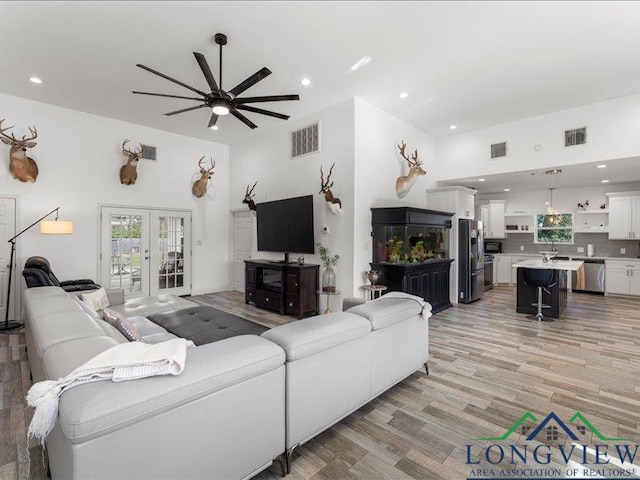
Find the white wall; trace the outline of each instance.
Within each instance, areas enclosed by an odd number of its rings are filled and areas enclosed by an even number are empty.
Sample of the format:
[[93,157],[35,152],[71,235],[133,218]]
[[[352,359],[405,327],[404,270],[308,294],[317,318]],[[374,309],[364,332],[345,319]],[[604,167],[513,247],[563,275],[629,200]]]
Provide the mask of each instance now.
[[[631,157],[640,155],[640,136],[637,131],[640,120],[640,93],[610,100],[494,126],[487,128],[440,138],[438,142],[438,167],[435,172],[437,180],[449,180],[468,177],[592,162]],[[564,130],[587,126],[587,144],[569,148],[564,147]],[[508,157],[494,160],[489,159],[490,144],[508,141]],[[542,145],[540,152],[533,149],[536,144]]]
[[[18,197],[17,232],[59,205],[61,218],[75,221],[75,233],[70,236],[43,236],[37,226],[22,235],[17,241],[18,251],[17,264],[19,273],[27,257],[40,254],[48,259],[59,279],[98,278],[99,204],[193,210],[193,294],[223,290],[230,288],[228,248],[229,186],[229,155],[227,146],[6,95],[0,94],[1,118],[6,118],[5,124],[13,125],[16,137],[25,134],[29,126],[36,125],[38,132],[37,146],[27,153],[37,162],[40,172],[36,183],[22,183],[12,178],[8,167],[9,147],[1,143],[0,195]],[[141,160],[138,166],[138,180],[134,186],[120,185],[119,169],[126,161],[120,150],[124,138],[131,138],[131,144],[143,143],[157,147],[157,161]],[[197,199],[191,195],[191,183],[198,171],[197,162],[202,155],[214,156],[216,167],[206,198]]]
[[[354,127],[353,98],[302,118],[288,121],[281,126],[230,145],[231,166],[231,208],[245,207],[242,203],[246,187],[258,181],[255,191],[255,203],[313,194],[315,199],[314,206],[315,240],[328,248],[333,256],[338,254],[341,258],[335,270],[337,275],[337,287],[344,295],[349,296],[354,282],[351,267],[353,263],[354,184]],[[292,159],[290,153],[290,132],[311,124],[320,120],[321,148],[320,152]],[[343,206],[343,215],[332,215],[328,212],[324,196],[317,194],[320,190],[320,167],[322,166],[326,176],[333,162],[336,162],[331,179],[335,182],[332,193],[341,199]],[[254,239],[253,258],[282,259],[283,253],[257,252]],[[320,263],[319,255],[304,254],[306,263]],[[332,309],[338,309],[342,301],[340,297],[331,299]],[[324,226],[329,227],[329,234],[321,233]]]
[[[436,139],[394,117],[361,99],[355,98],[355,193],[354,250],[353,274],[354,280],[354,294],[363,295],[357,290],[359,286],[367,283],[365,273],[369,270],[372,259],[371,215],[370,207],[413,206],[424,208],[426,203],[425,190],[436,186],[433,174],[436,164]],[[426,175],[419,177],[408,194],[402,199],[398,198],[395,191],[395,185],[397,177],[408,174],[407,162],[400,156],[398,146],[403,140],[407,145],[407,151],[412,153],[417,148]]]

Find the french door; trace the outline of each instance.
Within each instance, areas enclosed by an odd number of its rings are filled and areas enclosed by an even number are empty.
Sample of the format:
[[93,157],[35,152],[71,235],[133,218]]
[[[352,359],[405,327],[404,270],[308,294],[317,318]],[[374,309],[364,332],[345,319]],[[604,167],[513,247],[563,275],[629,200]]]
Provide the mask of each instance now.
[[191,212],[182,211],[109,207],[101,207],[101,284],[110,288],[124,288],[126,299],[139,297],[154,296],[160,293],[172,293],[178,295],[187,295],[191,293]]

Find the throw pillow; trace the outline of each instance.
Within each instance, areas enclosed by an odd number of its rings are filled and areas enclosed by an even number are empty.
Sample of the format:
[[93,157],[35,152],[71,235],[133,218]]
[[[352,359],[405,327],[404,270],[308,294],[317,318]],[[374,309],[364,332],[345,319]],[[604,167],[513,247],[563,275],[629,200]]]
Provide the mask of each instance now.
[[90,308],[95,311],[100,311],[109,305],[109,301],[105,289],[102,287],[97,290],[87,293],[81,295],[81,300]]
[[119,330],[121,334],[130,341],[137,341],[144,342],[144,340],[135,326],[130,321],[117,311],[106,308],[103,311],[103,319],[108,323],[112,325]]

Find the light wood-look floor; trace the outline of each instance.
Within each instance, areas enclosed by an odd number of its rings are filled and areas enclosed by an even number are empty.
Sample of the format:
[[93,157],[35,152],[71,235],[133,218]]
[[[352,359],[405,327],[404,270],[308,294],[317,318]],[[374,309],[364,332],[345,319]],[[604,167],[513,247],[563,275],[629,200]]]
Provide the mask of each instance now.
[[[515,312],[515,287],[498,287],[486,293],[483,299],[471,305],[459,305],[436,315],[430,319],[430,376],[417,372],[297,450],[289,480],[358,479],[382,479],[459,480],[470,476],[470,467],[465,464],[464,446],[474,437],[500,436],[527,410],[542,418],[553,411],[565,420],[579,410],[606,436],[632,438],[636,444],[640,436],[640,298],[602,297],[579,294],[570,295],[567,309],[562,318],[552,323],[536,323]],[[25,433],[29,415],[22,400],[30,384],[23,335],[0,335],[0,436],[0,479],[12,480],[25,478],[26,455]],[[194,298],[268,327],[292,320],[244,305],[241,293],[225,292]],[[32,478],[42,478],[40,451],[36,446],[31,449]],[[279,478],[268,469],[255,478],[262,480]]]

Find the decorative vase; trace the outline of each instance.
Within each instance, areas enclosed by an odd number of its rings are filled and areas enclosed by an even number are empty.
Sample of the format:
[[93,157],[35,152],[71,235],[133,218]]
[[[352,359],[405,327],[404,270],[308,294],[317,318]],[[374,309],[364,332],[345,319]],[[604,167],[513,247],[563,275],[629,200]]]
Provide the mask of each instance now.
[[375,286],[380,277],[380,271],[376,270],[372,270],[368,272],[367,273],[367,277],[369,281],[370,281],[372,286]]
[[324,270],[322,277],[322,292],[328,292],[332,293],[336,292],[336,275],[333,269],[329,266]]

